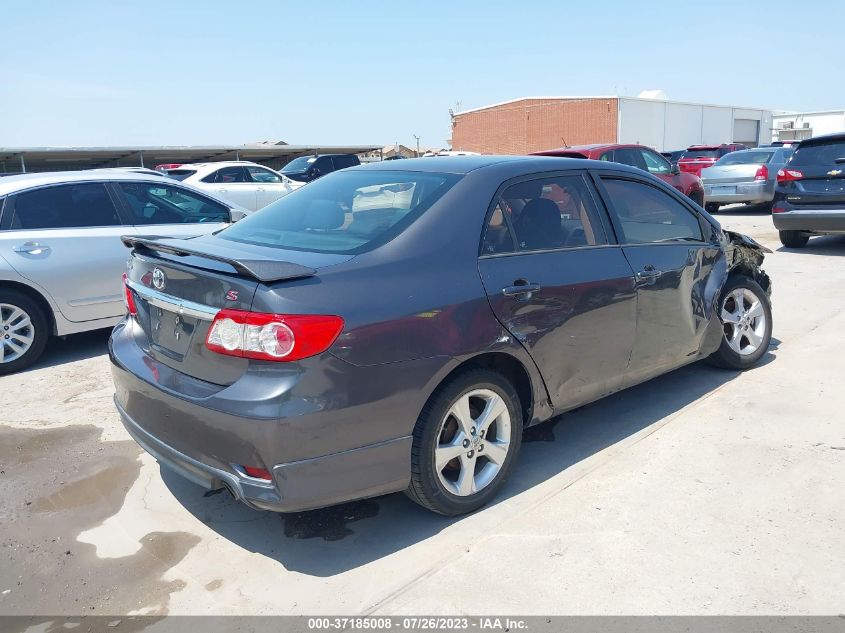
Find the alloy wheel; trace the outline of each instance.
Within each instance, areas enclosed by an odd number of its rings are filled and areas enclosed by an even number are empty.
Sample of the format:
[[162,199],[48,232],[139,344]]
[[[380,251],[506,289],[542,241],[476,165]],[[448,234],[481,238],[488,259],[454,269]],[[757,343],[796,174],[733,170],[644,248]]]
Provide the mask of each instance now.
[[767,323],[765,311],[761,300],[751,289],[740,287],[735,289],[723,299],[720,314],[724,329],[724,336],[729,346],[737,353],[743,356],[749,355],[756,352],[765,339]]
[[35,330],[29,314],[19,307],[12,304],[0,303],[0,363],[8,363],[16,360],[26,354],[32,346],[35,338]]
[[493,481],[505,462],[510,446],[511,420],[506,401],[494,391],[487,389],[477,389],[461,395],[452,405],[442,421],[434,453],[435,467],[439,480],[446,490],[457,496],[466,497],[481,491]]

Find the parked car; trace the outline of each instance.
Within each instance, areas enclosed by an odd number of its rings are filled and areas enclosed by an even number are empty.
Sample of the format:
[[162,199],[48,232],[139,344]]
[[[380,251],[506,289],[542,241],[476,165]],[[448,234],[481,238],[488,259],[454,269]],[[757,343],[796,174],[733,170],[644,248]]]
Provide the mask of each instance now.
[[[225,230],[193,239],[125,239],[133,249],[126,280],[129,315],[114,329],[109,345],[118,411],[130,435],[159,461],[207,488],[225,488],[250,507],[279,511],[301,510],[404,490],[419,504],[446,516],[470,512],[494,498],[518,458],[523,428],[704,357],[735,370],[749,368],[765,354],[771,337],[770,280],[760,267],[766,250],[748,237],[722,230],[716,220],[675,189],[643,171],[614,163],[534,157],[467,156],[369,164],[325,176]],[[403,193],[392,203],[356,205],[363,190]]]
[[773,221],[783,245],[792,248],[804,247],[812,235],[845,234],[845,134],[840,133],[804,140],[798,145],[789,161],[778,173],[772,212]]
[[740,150],[749,149],[746,145],[735,143],[730,144],[714,145],[694,145],[689,147],[678,160],[678,166],[682,172],[690,173],[700,177],[701,170],[714,164],[718,159],[731,152]]
[[660,154],[648,147],[634,144],[596,144],[592,145],[573,146],[533,153],[533,155],[581,158],[615,162],[632,166],[653,174],[691,199],[698,205],[702,205],[704,201],[704,190],[700,179],[692,174],[682,173]]
[[798,140],[780,140],[778,141],[774,141],[768,144],[761,146],[762,147],[789,147],[794,148],[801,142]]
[[702,170],[701,177],[704,187],[705,209],[711,213],[716,213],[721,205],[735,203],[771,205],[774,195],[777,173],[785,164],[793,152],[791,148],[766,147],[732,152],[719,159],[713,166]]
[[287,177],[299,183],[306,183],[332,172],[361,164],[360,160],[356,154],[325,154],[321,155],[305,156],[294,159],[282,168],[281,173]]
[[215,162],[188,164],[180,164],[176,166],[163,166],[156,168],[172,178],[183,182],[252,211],[258,210],[286,195],[302,185],[265,166],[247,161],[221,161]]
[[148,235],[191,236],[216,230],[246,215],[246,210],[165,178],[116,170],[12,175],[0,181],[0,360],[0,374],[12,373],[31,365],[41,354],[50,335],[60,336],[114,325],[125,313],[121,278],[129,252],[120,240],[123,235]]

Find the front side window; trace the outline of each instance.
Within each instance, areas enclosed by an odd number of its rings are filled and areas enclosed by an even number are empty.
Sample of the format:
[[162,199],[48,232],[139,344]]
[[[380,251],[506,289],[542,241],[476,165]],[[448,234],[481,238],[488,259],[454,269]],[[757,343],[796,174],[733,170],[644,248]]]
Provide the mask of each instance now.
[[645,163],[648,172],[655,174],[669,174],[671,171],[671,164],[663,157],[652,151],[643,149],[640,152]]
[[282,181],[281,177],[277,174],[267,169],[259,167],[247,166],[247,171],[252,181],[258,183],[281,183]]
[[641,169],[646,171],[646,165],[638,149],[636,148],[617,148],[614,153],[614,162],[620,163]]
[[461,178],[453,174],[379,171],[342,171],[333,173],[293,192],[217,234],[221,238],[239,242],[304,251],[354,254],[368,251],[392,239],[408,227]]
[[230,222],[229,209],[221,204],[187,190],[173,186],[142,182],[125,182],[119,184],[132,213],[133,218],[132,223],[136,225],[163,224],[208,223]]
[[66,184],[42,188],[15,196],[14,208],[9,229],[39,229],[117,226],[122,224],[104,184],[86,183],[84,184]]
[[601,178],[621,225],[624,242],[630,244],[656,243],[682,241],[702,241],[702,231],[697,217],[679,201],[669,194],[653,186],[636,181],[611,178]]
[[[495,209],[485,233],[485,240],[481,250],[488,252],[503,252],[513,244],[499,228],[501,224],[500,217],[508,222],[512,228],[518,251],[542,250],[606,244],[606,239],[593,198],[583,178],[579,174],[544,178],[520,182],[506,188],[498,198]],[[501,210],[501,216],[495,212]]]

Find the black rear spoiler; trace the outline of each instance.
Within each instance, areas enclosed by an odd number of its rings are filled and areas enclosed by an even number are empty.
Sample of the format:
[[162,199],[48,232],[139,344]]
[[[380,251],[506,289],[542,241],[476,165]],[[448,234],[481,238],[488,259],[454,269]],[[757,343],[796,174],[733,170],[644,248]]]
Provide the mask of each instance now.
[[233,267],[238,274],[255,279],[262,282],[268,282],[304,278],[314,276],[317,271],[312,268],[289,262],[277,261],[270,259],[254,259],[234,258],[188,247],[179,242],[185,241],[171,238],[121,236],[121,239],[125,246],[138,252],[167,253],[180,257],[193,256],[224,263]]

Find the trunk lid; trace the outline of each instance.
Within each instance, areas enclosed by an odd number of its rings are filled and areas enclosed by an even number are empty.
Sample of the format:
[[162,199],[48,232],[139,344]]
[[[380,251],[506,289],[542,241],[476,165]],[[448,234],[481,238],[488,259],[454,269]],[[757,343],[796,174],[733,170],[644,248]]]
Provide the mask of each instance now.
[[746,164],[724,165],[714,166],[704,169],[701,174],[701,178],[706,184],[725,183],[753,182],[758,171],[763,164]]
[[318,268],[351,259],[347,256],[294,251],[236,243],[211,236],[183,240],[151,237],[124,237],[124,243],[133,248],[127,269],[127,283],[132,290],[137,310],[136,321],[139,327],[140,342],[152,358],[188,376],[219,385],[230,385],[243,375],[252,360],[219,354],[207,348],[205,343],[212,321],[220,309],[251,310],[255,293],[261,284],[291,281],[316,275]]

